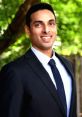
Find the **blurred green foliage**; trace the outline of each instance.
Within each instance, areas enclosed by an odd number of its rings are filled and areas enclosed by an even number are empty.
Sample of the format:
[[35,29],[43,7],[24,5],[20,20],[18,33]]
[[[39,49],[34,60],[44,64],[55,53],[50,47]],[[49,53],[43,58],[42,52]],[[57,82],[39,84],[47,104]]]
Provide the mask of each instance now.
[[[58,52],[64,55],[66,55],[77,54],[82,55],[82,35],[81,37],[82,31],[82,0],[49,0],[40,0],[43,2],[47,2],[51,4],[54,9],[55,14],[56,13],[58,29],[57,42],[55,44],[54,49]],[[6,30],[8,26],[12,21],[13,17],[14,18],[17,11],[19,7],[23,2],[23,0],[15,0],[17,1],[11,0],[0,0],[0,38],[4,32],[4,30]],[[30,46],[30,42],[28,38],[25,34],[21,34],[21,35],[16,43],[10,46],[4,53],[0,55],[0,67],[1,67],[7,63],[20,56],[26,52],[26,51]]]
[[15,16],[15,14],[17,11],[19,7],[23,2],[23,0],[0,0],[0,37],[4,32],[4,30],[6,30],[8,26],[12,21],[12,20]]
[[11,61],[12,61],[18,57],[22,56],[27,50],[27,48],[28,50],[31,45],[29,38],[25,36],[27,35],[23,34],[21,36],[13,45],[9,46],[8,50],[7,48],[6,51],[1,54],[0,59],[0,68]]

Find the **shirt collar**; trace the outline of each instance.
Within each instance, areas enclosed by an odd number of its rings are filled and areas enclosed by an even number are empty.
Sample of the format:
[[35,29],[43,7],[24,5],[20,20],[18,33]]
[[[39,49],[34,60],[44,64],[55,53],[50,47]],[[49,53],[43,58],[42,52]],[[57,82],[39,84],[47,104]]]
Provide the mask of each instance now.
[[[48,64],[48,63],[51,58],[41,52],[33,47],[31,47],[32,50],[36,56],[42,64]],[[56,57],[55,56],[55,52],[53,52],[53,54],[52,58]]]

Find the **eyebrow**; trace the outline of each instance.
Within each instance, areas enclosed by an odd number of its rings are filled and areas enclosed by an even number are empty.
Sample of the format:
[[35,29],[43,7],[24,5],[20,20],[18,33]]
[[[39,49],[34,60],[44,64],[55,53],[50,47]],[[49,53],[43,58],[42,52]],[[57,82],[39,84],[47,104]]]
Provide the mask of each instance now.
[[33,24],[38,23],[42,23],[44,21],[38,20],[37,20],[33,22]]
[[49,22],[56,22],[56,20],[54,19],[50,19]]
[[[33,22],[33,24],[38,23],[42,23],[44,21],[40,20],[37,20]],[[47,22],[56,22],[56,20],[52,19],[51,19]]]

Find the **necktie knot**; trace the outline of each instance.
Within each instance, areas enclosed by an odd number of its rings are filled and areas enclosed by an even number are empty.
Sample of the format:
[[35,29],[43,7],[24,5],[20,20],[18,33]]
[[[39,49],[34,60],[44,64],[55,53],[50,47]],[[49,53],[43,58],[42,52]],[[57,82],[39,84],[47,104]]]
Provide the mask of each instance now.
[[52,67],[54,67],[54,65],[56,65],[55,61],[53,59],[49,59],[51,60],[47,63]]

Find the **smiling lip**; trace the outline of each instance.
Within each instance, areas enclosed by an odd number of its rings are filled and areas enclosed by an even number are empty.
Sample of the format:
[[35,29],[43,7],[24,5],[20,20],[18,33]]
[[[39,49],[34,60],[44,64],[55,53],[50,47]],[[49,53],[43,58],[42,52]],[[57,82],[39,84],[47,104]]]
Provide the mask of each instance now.
[[41,36],[41,38],[45,39],[49,39],[53,36]]
[[50,42],[50,41],[52,37],[53,36],[41,36],[42,40],[47,43]]

